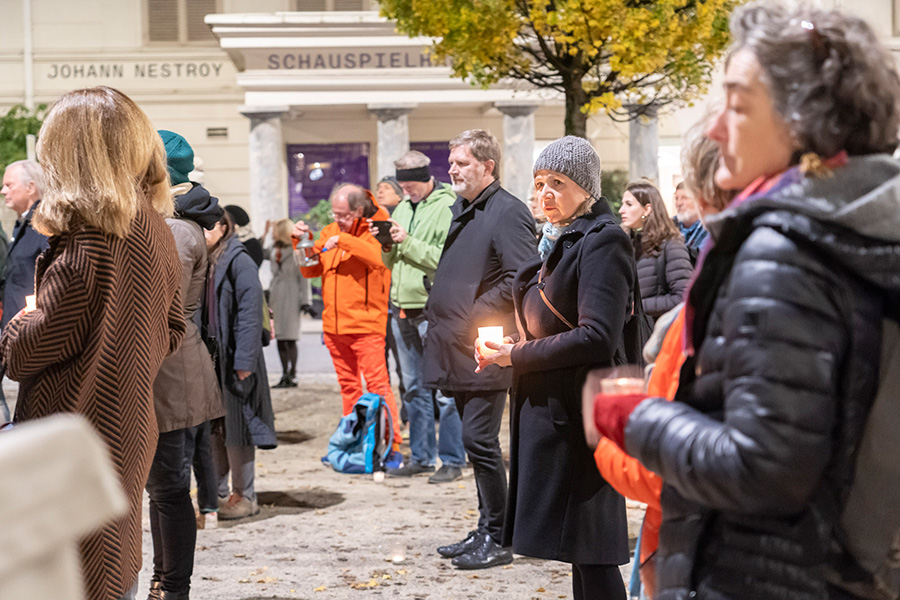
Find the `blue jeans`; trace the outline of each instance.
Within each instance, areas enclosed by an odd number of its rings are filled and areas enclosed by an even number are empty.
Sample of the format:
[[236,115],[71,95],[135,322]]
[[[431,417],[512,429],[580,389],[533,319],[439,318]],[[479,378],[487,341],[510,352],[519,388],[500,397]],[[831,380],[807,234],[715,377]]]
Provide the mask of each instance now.
[[[396,318],[391,320],[401,368],[404,390],[403,403],[409,417],[411,458],[414,463],[431,467],[436,461],[436,454],[440,457],[442,465],[463,468],[466,461],[462,438],[462,424],[454,400],[425,387],[422,380],[423,348],[428,323],[422,310],[408,312],[406,318]],[[440,418],[440,441],[436,443],[434,403],[435,392]]]

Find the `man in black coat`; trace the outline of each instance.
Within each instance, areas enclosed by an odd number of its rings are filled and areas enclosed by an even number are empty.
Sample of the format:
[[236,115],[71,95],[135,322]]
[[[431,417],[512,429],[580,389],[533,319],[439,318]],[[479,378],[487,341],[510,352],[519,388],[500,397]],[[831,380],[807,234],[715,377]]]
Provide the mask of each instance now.
[[[34,294],[35,267],[37,258],[48,246],[48,238],[34,230],[31,225],[32,215],[42,196],[44,187],[44,177],[42,167],[34,160],[21,160],[9,164],[4,172],[2,187],[0,194],[4,195],[6,206],[16,212],[17,216],[12,238],[8,245],[6,266],[3,272],[2,293],[2,319],[0,319],[0,332],[7,324],[26,305],[26,296]],[[10,414],[0,385],[0,423],[8,421]]]
[[426,308],[428,333],[425,339],[423,377],[426,386],[441,390],[445,396],[454,398],[463,426],[463,442],[474,470],[478,494],[480,514],[478,528],[461,541],[437,549],[443,557],[452,557],[455,567],[477,570],[512,562],[512,552],[500,545],[508,484],[499,441],[499,432],[512,375],[511,369],[491,366],[475,374],[474,345],[478,327],[503,325],[505,334],[516,331],[512,297],[512,281],[519,266],[536,253],[533,220],[525,204],[500,187],[499,179],[500,145],[490,133],[482,130],[468,130],[450,141],[450,173],[453,190],[460,196],[451,208],[453,217]]

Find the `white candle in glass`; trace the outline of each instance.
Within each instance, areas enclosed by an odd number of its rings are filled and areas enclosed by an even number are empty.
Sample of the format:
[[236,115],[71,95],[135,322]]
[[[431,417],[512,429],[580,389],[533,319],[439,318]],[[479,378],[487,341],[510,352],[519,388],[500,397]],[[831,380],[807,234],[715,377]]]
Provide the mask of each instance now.
[[478,327],[479,347],[480,353],[484,356],[495,354],[498,351],[485,346],[485,342],[488,341],[494,342],[502,345],[504,336],[502,326],[494,326],[492,327]]
[[36,309],[36,295],[29,295],[25,297],[26,306],[25,307],[25,313],[30,312]]

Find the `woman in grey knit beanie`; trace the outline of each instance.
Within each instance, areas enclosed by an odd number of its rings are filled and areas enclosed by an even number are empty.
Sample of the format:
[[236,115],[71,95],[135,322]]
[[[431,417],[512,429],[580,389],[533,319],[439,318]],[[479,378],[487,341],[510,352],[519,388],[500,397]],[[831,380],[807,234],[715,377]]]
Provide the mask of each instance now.
[[479,371],[493,364],[513,367],[516,379],[511,413],[510,478],[504,540],[518,554],[572,563],[574,599],[625,600],[625,589],[617,567],[629,559],[624,501],[600,476],[584,436],[581,415],[581,386],[589,369],[623,363],[621,335],[630,309],[629,299],[634,290],[634,259],[630,240],[617,223],[600,189],[601,159],[585,139],[569,136],[555,141],[542,151],[534,165],[535,189],[547,221],[538,256],[520,266],[512,288],[520,331],[500,344],[484,343],[497,353],[483,355],[475,345]]

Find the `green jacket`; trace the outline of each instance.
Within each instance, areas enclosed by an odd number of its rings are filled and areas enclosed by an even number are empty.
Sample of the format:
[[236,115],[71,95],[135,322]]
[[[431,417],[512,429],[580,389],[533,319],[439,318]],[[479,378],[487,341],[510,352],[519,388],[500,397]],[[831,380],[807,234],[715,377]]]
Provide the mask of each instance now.
[[383,262],[391,271],[391,285],[390,298],[392,303],[402,309],[418,309],[424,307],[428,297],[423,280],[424,276],[432,277],[438,265],[452,218],[450,208],[457,198],[450,186],[435,180],[435,187],[430,194],[419,202],[414,212],[410,199],[403,200],[393,212],[392,218],[409,233],[401,244],[394,244],[390,252],[382,252]]

